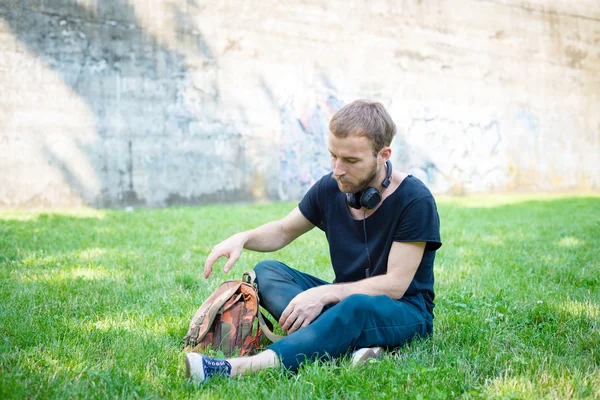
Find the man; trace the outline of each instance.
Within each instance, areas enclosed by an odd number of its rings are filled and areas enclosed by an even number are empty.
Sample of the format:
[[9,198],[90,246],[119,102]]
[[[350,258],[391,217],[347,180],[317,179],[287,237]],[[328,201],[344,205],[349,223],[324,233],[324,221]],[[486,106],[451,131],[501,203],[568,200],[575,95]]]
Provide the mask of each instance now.
[[355,357],[362,358],[377,355],[375,349],[397,347],[416,337],[427,337],[433,331],[434,283],[433,267],[435,252],[441,245],[437,208],[431,193],[421,181],[408,174],[392,170],[389,160],[392,152],[390,145],[397,128],[382,104],[358,100],[341,108],[330,121],[329,147],[333,172],[324,176],[311,188],[293,211],[281,220],[271,222],[249,231],[236,234],[215,246],[205,262],[204,277],[209,277],[215,261],[221,257],[228,258],[223,270],[230,271],[243,249],[266,252],[279,250],[316,226],[324,231],[328,240],[335,281],[330,283],[293,269],[278,261],[262,261],[254,267],[261,305],[278,320],[287,336],[255,356],[219,360],[195,353],[188,354],[186,361],[188,374],[194,381],[202,381],[216,374],[232,376],[279,365],[295,372],[304,360],[338,356],[355,349]]

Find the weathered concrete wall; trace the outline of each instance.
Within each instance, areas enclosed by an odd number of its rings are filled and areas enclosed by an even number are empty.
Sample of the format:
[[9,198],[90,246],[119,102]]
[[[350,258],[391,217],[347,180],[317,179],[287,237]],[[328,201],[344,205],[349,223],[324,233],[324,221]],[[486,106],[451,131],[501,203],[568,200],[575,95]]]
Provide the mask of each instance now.
[[0,206],[89,204],[97,206],[195,204],[212,201],[297,198],[330,167],[326,145],[328,119],[345,103],[361,97],[384,102],[401,131],[393,146],[395,166],[421,177],[435,192],[467,192],[497,190],[600,190],[600,5],[596,0],[502,1],[449,0],[260,2],[180,0],[4,0],[0,2]]

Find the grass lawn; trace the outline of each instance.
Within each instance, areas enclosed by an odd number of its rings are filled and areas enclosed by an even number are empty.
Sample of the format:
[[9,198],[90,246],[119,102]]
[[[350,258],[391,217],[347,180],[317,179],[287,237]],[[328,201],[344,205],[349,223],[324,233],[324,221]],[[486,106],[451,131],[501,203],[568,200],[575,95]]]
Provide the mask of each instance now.
[[204,259],[214,244],[231,234],[285,215],[296,204],[229,205],[132,211],[82,209],[61,211],[0,210],[0,398],[262,398],[465,398],[600,398],[600,196],[510,196],[438,198],[444,246],[436,253],[436,327],[433,338],[418,341],[359,368],[351,368],[347,359],[306,365],[294,376],[277,369],[233,379],[217,378],[200,387],[186,381],[180,342],[197,307],[225,279],[238,277],[262,258],[275,258],[304,271],[332,280],[325,236],[316,229],[276,254],[244,253],[229,276],[224,275],[221,261],[207,282],[201,276]]

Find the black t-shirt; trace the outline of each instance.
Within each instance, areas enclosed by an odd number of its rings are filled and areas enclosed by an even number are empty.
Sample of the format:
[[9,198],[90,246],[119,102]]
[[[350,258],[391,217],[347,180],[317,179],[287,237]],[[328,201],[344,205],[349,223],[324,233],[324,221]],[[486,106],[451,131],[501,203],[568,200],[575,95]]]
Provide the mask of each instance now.
[[[411,284],[405,293],[404,297],[422,294],[428,309],[432,313],[434,296],[434,276],[433,269],[435,252],[441,245],[439,225],[439,217],[435,201],[429,189],[419,180],[411,175],[407,176],[393,193],[387,197],[376,211],[364,220],[355,220],[351,215],[347,205],[346,194],[340,191],[331,172],[316,182],[306,194],[299,204],[299,209],[308,220],[325,232],[329,245],[336,283],[353,282],[366,278],[368,268],[371,277],[387,273],[388,256],[393,242],[426,242],[425,252]],[[366,227],[368,250],[371,262],[370,267],[365,244],[364,227]]]

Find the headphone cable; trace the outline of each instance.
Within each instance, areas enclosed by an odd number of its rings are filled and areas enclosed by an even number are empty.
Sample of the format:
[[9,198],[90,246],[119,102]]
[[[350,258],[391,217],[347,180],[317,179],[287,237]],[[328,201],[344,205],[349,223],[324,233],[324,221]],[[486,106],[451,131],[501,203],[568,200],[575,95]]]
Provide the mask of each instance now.
[[[365,247],[368,261],[369,265],[365,272],[366,276],[366,278],[369,278],[371,274],[372,265],[369,252],[366,228],[366,216],[367,208],[364,208],[363,219],[363,228],[365,240]],[[384,194],[383,193],[387,188],[387,186],[384,186],[380,192],[380,195]]]
[[[369,265],[365,272],[366,276],[366,278],[369,278],[371,274],[372,265],[369,252],[366,228],[366,215],[367,209],[365,206],[364,210],[363,219],[363,228],[365,240],[365,247],[368,261]],[[390,173],[390,181],[386,184],[388,185],[384,185],[381,191],[379,191],[379,193],[380,197],[387,188],[391,182],[392,178]],[[388,168],[388,164],[386,163],[385,167],[387,172]]]
[[368,249],[368,245],[366,229],[366,213],[367,211],[365,207],[363,218],[363,228],[365,240],[365,245],[369,266],[366,270],[365,272],[366,276],[366,278],[370,278],[372,264],[371,263],[370,254]]

